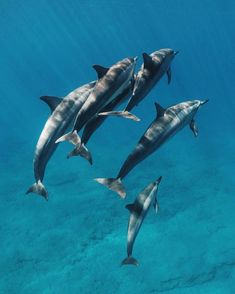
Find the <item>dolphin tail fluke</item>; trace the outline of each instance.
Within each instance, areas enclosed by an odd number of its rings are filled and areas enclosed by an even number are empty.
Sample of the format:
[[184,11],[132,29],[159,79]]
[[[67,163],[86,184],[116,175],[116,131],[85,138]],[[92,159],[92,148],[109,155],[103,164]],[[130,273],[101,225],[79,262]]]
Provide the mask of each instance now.
[[94,180],[101,184],[105,186],[109,189],[117,193],[120,197],[124,199],[126,195],[126,192],[124,187],[122,183],[120,178],[97,178]]
[[84,144],[85,143],[83,143],[78,145],[68,154],[67,158],[69,158],[73,156],[80,156],[84,158],[92,165],[92,158],[91,154],[88,149]]
[[26,194],[33,193],[35,193],[42,196],[43,197],[48,201],[48,193],[45,187],[40,180],[39,181],[35,183],[27,190]]
[[139,118],[133,114],[127,111],[111,111],[107,112],[102,112],[97,115],[103,116],[107,116],[109,115],[121,117],[129,119],[136,121],[140,121],[140,118]]
[[129,256],[123,260],[121,264],[122,265],[133,265],[138,266],[139,264],[139,263],[134,257],[130,256]]
[[67,141],[74,145],[80,145],[81,143],[81,139],[77,133],[77,131],[75,130],[72,132],[70,132],[62,136],[55,141],[55,143],[59,143],[62,142]]

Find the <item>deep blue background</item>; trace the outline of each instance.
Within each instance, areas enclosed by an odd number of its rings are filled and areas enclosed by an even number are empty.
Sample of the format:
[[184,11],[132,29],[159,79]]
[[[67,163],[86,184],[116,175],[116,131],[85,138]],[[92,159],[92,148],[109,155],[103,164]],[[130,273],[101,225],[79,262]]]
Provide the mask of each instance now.
[[[0,214],[1,267],[0,293],[137,293],[214,293],[235,293],[235,251],[234,146],[235,104],[234,100],[235,84],[235,40],[234,36],[235,20],[235,1],[158,0],[140,1],[77,1],[73,0],[27,1],[2,0],[0,4],[0,98],[1,104],[0,127],[1,132],[0,159],[0,189],[1,193]],[[71,146],[65,144],[60,147],[48,166],[45,183],[50,193],[50,199],[48,203],[35,195],[25,196],[24,193],[33,182],[32,160],[35,145],[50,110],[38,98],[43,95],[64,96],[73,89],[96,78],[92,64],[110,65],[127,56],[139,56],[138,67],[142,64],[142,52],[150,52],[168,47],[181,51],[172,63],[172,84],[168,86],[165,76],[134,112],[143,120],[137,123],[110,117],[89,143],[95,163],[92,168],[79,157],[67,161],[65,157]],[[196,119],[200,130],[199,137],[195,139],[190,130],[185,129],[159,151],[150,157],[132,172],[125,181],[128,192],[127,200],[123,202],[115,195],[92,181],[94,177],[115,176],[122,163],[155,115],[153,102],[158,101],[164,106],[195,98],[209,98],[210,102],[199,111]],[[160,210],[158,217],[150,212],[135,244],[134,255],[140,262],[140,268],[120,268],[119,263],[125,256],[126,228],[128,213],[124,208],[145,186],[159,175],[163,175],[159,196]]]

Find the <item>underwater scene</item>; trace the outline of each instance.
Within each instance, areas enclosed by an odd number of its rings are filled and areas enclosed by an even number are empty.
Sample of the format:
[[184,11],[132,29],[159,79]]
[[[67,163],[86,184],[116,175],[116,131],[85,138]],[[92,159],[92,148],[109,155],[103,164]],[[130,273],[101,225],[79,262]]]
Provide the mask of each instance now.
[[235,69],[235,2],[231,0],[222,1],[170,0],[39,0],[0,0],[0,99],[1,103],[0,188],[1,197],[0,208],[0,293],[7,294],[58,294],[62,293],[89,294],[150,294],[155,293],[178,294],[235,294],[235,132]]

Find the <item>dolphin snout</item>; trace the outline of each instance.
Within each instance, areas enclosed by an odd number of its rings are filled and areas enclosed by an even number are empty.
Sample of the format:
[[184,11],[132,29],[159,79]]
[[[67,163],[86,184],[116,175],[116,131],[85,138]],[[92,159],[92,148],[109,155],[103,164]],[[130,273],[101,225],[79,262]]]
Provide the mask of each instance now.
[[176,56],[179,52],[180,51],[174,51],[174,56]]
[[133,58],[134,60],[135,63],[138,59],[138,56],[137,56]]
[[160,176],[155,182],[156,186],[157,185],[161,182],[162,178],[162,176]]
[[205,100],[200,102],[200,106],[205,104],[210,100],[208,99]]

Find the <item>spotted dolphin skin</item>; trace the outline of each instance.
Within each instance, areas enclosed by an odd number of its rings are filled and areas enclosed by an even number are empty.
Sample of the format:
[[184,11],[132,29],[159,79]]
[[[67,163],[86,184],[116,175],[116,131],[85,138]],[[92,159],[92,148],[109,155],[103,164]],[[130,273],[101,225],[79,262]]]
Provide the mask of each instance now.
[[149,184],[139,195],[136,199],[134,203],[126,205],[126,207],[130,212],[129,222],[128,226],[127,243],[127,257],[122,261],[121,265],[137,265],[139,264],[137,260],[132,256],[133,247],[137,236],[142,224],[151,205],[152,204],[157,203],[157,193],[159,185],[161,181],[162,177],[160,177],[154,182]]
[[161,49],[154,52],[149,55],[147,53],[143,53],[143,58],[144,62],[142,65],[140,70],[137,75],[132,95],[124,111],[115,111],[103,112],[99,115],[109,115],[122,116],[127,118],[131,118],[126,115],[136,106],[140,103],[163,76],[166,73],[168,77],[168,85],[171,80],[171,64],[175,56],[178,52],[171,49]]
[[155,103],[157,114],[157,116],[148,128],[137,144],[135,148],[132,152],[128,157],[122,166],[116,178],[99,178],[95,179],[96,181],[119,194],[121,198],[125,198],[126,194],[125,189],[123,185],[121,180],[138,164],[164,144],[170,138],[187,125],[189,125],[195,136],[199,133],[195,123],[194,118],[199,108],[209,100],[200,101],[202,100],[192,100],[177,104],[166,109]]
[[[99,78],[94,88],[89,97],[82,107],[77,116],[75,124],[72,131],[58,139],[56,142],[69,141],[75,145],[74,150],[68,155],[70,156],[81,155],[87,159],[91,162],[90,154],[85,145],[81,143],[77,144],[76,141],[82,142],[81,141],[77,134],[87,122],[95,116],[104,107],[120,94],[126,89],[130,81],[133,80],[134,75],[134,71],[137,59],[137,57],[133,58],[126,58],[120,61],[109,68],[105,68],[101,66],[97,65],[93,66],[97,72]],[[134,116],[131,116],[135,119],[138,119]],[[77,139],[73,140],[76,135]]]
[[48,198],[48,193],[42,182],[43,180],[46,166],[49,160],[58,146],[55,142],[68,128],[72,124],[77,113],[84,103],[95,85],[96,81],[94,81],[83,86],[75,90],[62,99],[55,97],[44,96],[40,98],[47,103],[50,107],[53,112],[47,121],[42,131],[38,141],[35,149],[34,162],[34,174],[36,182],[28,189],[27,194],[33,192],[42,196],[47,200]]

